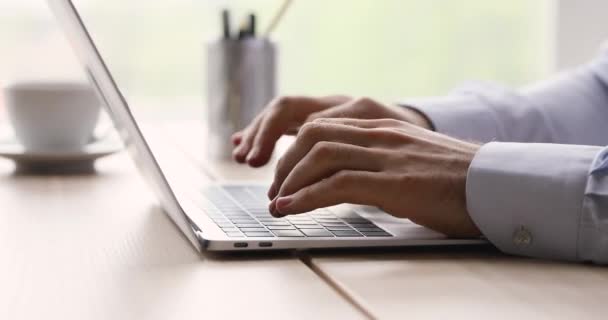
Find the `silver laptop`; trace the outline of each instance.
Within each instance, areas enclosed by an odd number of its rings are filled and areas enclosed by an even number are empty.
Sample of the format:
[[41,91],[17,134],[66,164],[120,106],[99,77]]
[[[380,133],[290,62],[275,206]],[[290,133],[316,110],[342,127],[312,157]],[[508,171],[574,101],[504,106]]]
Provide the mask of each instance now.
[[145,130],[137,114],[130,107],[113,77],[95,43],[95,34],[91,34],[73,2],[69,0],[49,0],[50,7],[65,30],[89,77],[138,167],[156,193],[164,210],[198,250],[228,251],[241,250],[260,250],[353,247],[386,247],[391,246],[480,244],[485,242],[479,239],[449,239],[440,234],[416,225],[405,219],[397,219],[377,209],[363,206],[343,205],[321,209],[308,213],[280,218],[273,218],[268,211],[267,186],[246,184],[209,184],[196,165],[161,135]]

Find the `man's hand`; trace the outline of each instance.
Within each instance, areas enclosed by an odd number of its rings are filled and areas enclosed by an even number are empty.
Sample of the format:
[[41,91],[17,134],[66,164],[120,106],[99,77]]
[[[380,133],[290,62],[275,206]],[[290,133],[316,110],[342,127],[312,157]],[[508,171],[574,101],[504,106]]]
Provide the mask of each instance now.
[[480,232],[470,218],[466,208],[465,191],[467,171],[479,146],[427,130],[403,121],[391,119],[367,120],[366,119],[319,119],[303,125],[294,143],[279,162],[269,194],[271,201],[269,209],[275,217],[306,212],[319,208],[345,203],[359,204],[376,206],[397,217],[408,218],[414,222],[454,237],[466,237],[479,236]]
[[424,116],[413,109],[396,107],[389,107],[366,98],[353,99],[345,96],[330,96],[321,98],[299,97],[284,97],[276,99],[245,129],[233,135],[232,141],[235,146],[233,154],[236,161],[256,167],[266,164],[271,156],[276,142],[283,134],[296,134],[300,126],[315,119],[321,118],[394,119],[409,122],[429,129],[430,125]]

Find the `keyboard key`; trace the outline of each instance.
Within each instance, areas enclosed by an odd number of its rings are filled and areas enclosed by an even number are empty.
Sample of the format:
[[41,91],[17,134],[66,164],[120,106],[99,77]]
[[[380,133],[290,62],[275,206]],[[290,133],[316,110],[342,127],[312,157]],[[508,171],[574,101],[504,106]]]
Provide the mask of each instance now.
[[363,224],[370,223],[369,220],[362,218],[358,217],[360,218],[345,218],[341,219],[351,224]]
[[293,230],[297,229],[293,226],[289,225],[285,226],[267,226],[268,229],[273,230]]
[[338,222],[342,223],[341,221],[336,218],[331,219],[325,218],[319,219],[321,218],[315,218],[315,221],[322,223],[338,223]]
[[286,219],[290,222],[294,224],[316,224],[318,223],[311,219],[305,219],[307,220],[301,219]]
[[256,218],[261,222],[268,222],[283,221],[287,222],[288,220],[283,218],[265,217],[258,217],[260,218]]
[[238,205],[231,203],[230,204],[226,204],[222,205],[217,204],[215,205],[218,210],[219,211],[225,214],[226,213],[237,213],[242,212],[242,210]]
[[233,227],[233,224],[229,222],[221,222],[219,223],[215,223],[220,227]]
[[267,200],[268,201],[251,203],[244,204],[244,207],[249,211],[263,211],[268,212],[268,205],[269,201]]
[[260,219],[268,219],[266,220],[277,219],[268,214],[261,214],[251,213],[251,216],[254,217],[259,220]]
[[345,226],[345,224],[341,222],[330,222],[332,223],[325,222],[321,222],[321,226],[322,225],[326,227],[332,227],[341,226]]
[[241,227],[240,230],[244,232],[263,232],[267,231],[266,228],[260,227]]
[[378,227],[373,227],[375,228],[356,228],[357,231],[364,232],[384,232],[384,230]]
[[248,228],[249,227],[259,227],[263,226],[261,225],[256,221],[255,220],[253,221],[239,222],[235,222],[234,225],[238,227],[244,227]]
[[237,212],[229,213],[225,213],[225,216],[229,219],[243,219],[252,218],[247,212],[243,211],[244,212]]
[[271,222],[261,222],[266,226],[289,226],[290,224],[291,223],[280,221],[273,221]]
[[244,237],[244,235],[240,232],[236,231],[238,232],[226,232],[227,236],[232,237]]
[[324,229],[301,229],[300,231],[309,237],[333,237],[333,234],[330,232]]
[[245,235],[248,237],[274,237],[272,233],[268,232],[245,232]]
[[332,231],[333,234],[338,237],[355,237],[360,236],[362,235],[353,230],[347,231],[349,230],[346,230],[342,231]]
[[362,231],[361,233],[366,236],[369,237],[382,237],[386,236],[391,237],[392,235],[384,231],[380,231],[366,232]]
[[258,223],[239,223],[235,224],[236,227],[242,230],[244,228],[263,228],[265,227]]
[[227,216],[226,214],[226,219],[233,221],[231,220],[235,220],[244,219],[246,220],[248,219],[252,219],[254,218],[247,214],[237,215],[232,215],[228,214]]
[[290,220],[291,223],[301,225],[318,225],[318,223],[314,221],[310,220],[312,221],[292,221]]
[[250,215],[245,211],[232,211],[226,210],[222,213],[227,217],[230,218],[230,217],[234,218],[241,217],[250,217]]
[[255,220],[251,219],[253,220],[240,220],[232,221],[232,223],[236,225],[249,224],[254,224],[258,225],[259,223]]
[[363,224],[355,224],[351,223],[350,225],[356,229],[363,228],[377,228],[377,226],[373,224],[369,223]]
[[234,218],[230,217],[229,220],[234,223],[246,223],[257,222],[254,218],[250,217],[238,217]]
[[271,217],[270,212],[269,213],[268,209],[262,210],[253,210],[248,208],[248,212],[252,215],[259,216],[266,216]]
[[273,230],[272,232],[278,237],[304,237],[304,234],[301,232],[297,230]]
[[350,230],[354,230],[351,227],[347,226],[330,226],[325,228],[331,231],[339,231]]
[[295,227],[299,229],[324,229],[321,225],[315,224],[294,224]]
[[287,216],[287,219],[292,220],[312,220],[312,217],[308,216],[304,214],[299,214],[297,215],[291,215]]
[[234,227],[221,227],[221,229],[225,232],[237,232],[239,231],[238,228]]

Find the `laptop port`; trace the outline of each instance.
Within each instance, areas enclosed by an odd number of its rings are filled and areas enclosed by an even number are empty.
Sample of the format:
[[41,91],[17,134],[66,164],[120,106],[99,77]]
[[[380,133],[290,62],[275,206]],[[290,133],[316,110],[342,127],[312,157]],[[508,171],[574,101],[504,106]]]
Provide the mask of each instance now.
[[234,247],[237,248],[243,248],[248,247],[248,243],[242,242],[236,242],[238,243],[234,243]]
[[259,247],[272,247],[273,243],[272,245],[272,242],[260,242],[259,245]]

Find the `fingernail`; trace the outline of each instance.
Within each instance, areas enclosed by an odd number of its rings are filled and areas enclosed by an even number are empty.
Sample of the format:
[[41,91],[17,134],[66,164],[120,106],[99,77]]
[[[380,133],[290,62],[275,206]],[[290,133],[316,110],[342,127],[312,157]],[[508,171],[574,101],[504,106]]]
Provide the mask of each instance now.
[[276,209],[276,199],[273,199],[270,203],[268,209],[271,215],[275,217],[282,217],[282,216]]
[[289,205],[293,202],[293,198],[290,196],[286,196],[288,197],[281,197],[276,200],[275,206],[278,211],[281,212],[285,209],[289,207]]
[[241,144],[234,152],[234,157],[238,162],[243,163],[246,161],[246,157],[248,152],[248,148],[245,145]]
[[259,150],[256,148],[255,148],[249,152],[249,154],[246,159],[248,163],[249,162],[253,159],[257,158],[258,156]]
[[248,148],[245,147],[245,145],[241,145],[237,150],[237,156],[242,157],[246,156],[247,154]]
[[268,192],[267,195],[270,200],[274,199],[274,198],[276,195],[276,187],[274,182],[273,182],[270,187]]
[[236,160],[238,162],[243,162],[242,159],[242,157],[240,155],[240,147],[239,147],[234,150],[233,151],[232,155],[234,160]]

